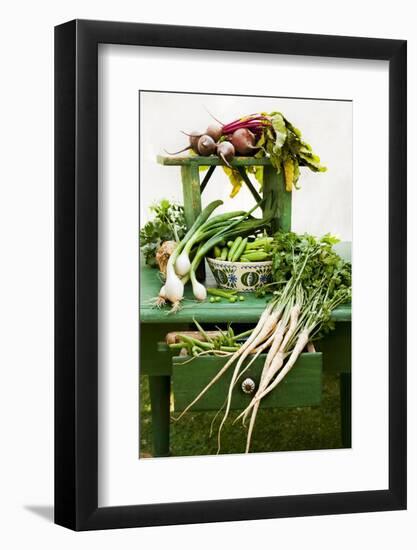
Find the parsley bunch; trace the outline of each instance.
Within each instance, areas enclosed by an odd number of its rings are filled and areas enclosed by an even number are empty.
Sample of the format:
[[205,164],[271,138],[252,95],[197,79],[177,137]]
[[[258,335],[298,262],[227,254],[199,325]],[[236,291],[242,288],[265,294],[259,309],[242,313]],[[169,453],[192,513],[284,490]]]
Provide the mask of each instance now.
[[155,257],[157,251],[164,241],[181,241],[186,232],[186,226],[183,206],[163,198],[159,203],[156,203],[149,208],[154,215],[153,219],[147,222],[140,231],[140,247],[145,259],[147,265],[154,268],[158,267]]
[[[339,305],[350,300],[352,279],[351,274],[351,264],[342,259],[332,247],[340,241],[329,233],[320,238],[307,234],[297,234],[293,232],[277,232],[274,237],[272,256],[273,260],[272,268],[274,280],[278,287],[285,285],[290,281],[297,281],[297,286],[301,287],[304,297],[304,303],[309,313],[304,319],[315,326],[314,337],[318,338],[333,328],[333,323],[330,319],[332,310]],[[281,291],[277,291],[278,296]]]

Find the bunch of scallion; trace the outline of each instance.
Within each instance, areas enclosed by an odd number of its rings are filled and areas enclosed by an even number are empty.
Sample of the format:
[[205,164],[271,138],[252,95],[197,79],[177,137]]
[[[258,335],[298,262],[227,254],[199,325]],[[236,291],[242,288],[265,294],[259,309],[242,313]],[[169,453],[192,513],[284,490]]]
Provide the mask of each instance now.
[[[225,403],[225,410],[218,429],[218,452],[220,452],[221,431],[229,415],[233,391],[238,381],[255,360],[262,352],[266,353],[263,369],[257,390],[249,405],[234,421],[241,419],[245,427],[249,418],[247,435],[246,452],[250,450],[251,439],[259,406],[263,398],[275,389],[293,367],[301,354],[311,343],[332,327],[331,313],[337,306],[351,299],[351,266],[337,255],[332,246],[338,240],[328,234],[319,239],[309,235],[298,235],[294,233],[279,233],[275,237],[273,266],[276,290],[254,329],[242,345],[230,357],[225,364],[215,376],[187,407],[176,420],[188,411],[213,385],[230,368],[235,364]],[[250,357],[249,363],[244,362]]]

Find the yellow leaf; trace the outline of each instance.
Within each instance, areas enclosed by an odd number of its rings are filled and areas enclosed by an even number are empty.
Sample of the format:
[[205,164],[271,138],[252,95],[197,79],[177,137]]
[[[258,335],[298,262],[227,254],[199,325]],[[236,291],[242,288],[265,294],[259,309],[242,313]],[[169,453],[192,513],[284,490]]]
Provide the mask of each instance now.
[[234,198],[238,193],[240,190],[242,186],[243,180],[238,171],[229,168],[225,166],[223,168],[233,186],[231,191],[230,198]]
[[292,191],[294,176],[294,164],[292,159],[291,158],[287,158],[284,162],[284,167],[285,181],[286,189],[287,193]]
[[242,182],[235,182],[234,184],[233,182],[233,187],[230,196],[230,198],[234,198],[238,193],[240,190],[242,186]]

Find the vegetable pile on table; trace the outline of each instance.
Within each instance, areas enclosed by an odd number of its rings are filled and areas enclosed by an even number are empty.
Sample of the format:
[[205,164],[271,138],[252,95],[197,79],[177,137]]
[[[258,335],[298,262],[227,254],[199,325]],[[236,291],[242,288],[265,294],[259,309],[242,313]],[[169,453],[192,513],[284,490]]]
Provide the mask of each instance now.
[[[262,112],[244,116],[227,124],[223,124],[218,121],[209,125],[204,133],[194,131],[185,135],[189,136],[189,145],[185,148],[174,153],[167,153],[174,155],[189,150],[194,154],[205,156],[216,154],[222,159],[225,165],[224,169],[233,186],[231,197],[235,196],[239,191],[243,183],[242,174],[229,163],[236,155],[247,156],[253,156],[257,158],[268,157],[279,174],[283,169],[286,189],[290,193],[294,187],[298,189],[297,183],[300,175],[300,166],[305,166],[315,172],[323,172],[327,169],[320,164],[320,158],[312,151],[312,147],[302,139],[301,131],[297,128],[280,112],[275,111],[270,113]],[[246,169],[253,172],[261,185],[263,178],[263,166],[251,166]]]
[[[265,351],[265,360],[258,388],[249,405],[234,421],[241,419],[244,426],[249,422],[247,435],[246,452],[250,450],[251,439],[259,406],[263,398],[276,388],[294,366],[301,353],[306,349],[314,349],[314,341],[333,328],[331,313],[337,306],[351,299],[351,265],[339,257],[332,247],[338,240],[329,234],[319,239],[307,234],[299,235],[292,232],[285,233],[281,232],[274,235],[273,261],[274,283],[275,289],[271,299],[252,332],[237,350],[230,353],[230,357],[222,368],[208,384],[176,419],[178,420],[217,382],[224,373],[234,365],[232,376],[225,402],[225,410],[218,429],[218,453],[220,450],[222,429],[229,415],[233,391],[238,381],[259,355]],[[248,364],[244,364],[246,359],[250,359]]]

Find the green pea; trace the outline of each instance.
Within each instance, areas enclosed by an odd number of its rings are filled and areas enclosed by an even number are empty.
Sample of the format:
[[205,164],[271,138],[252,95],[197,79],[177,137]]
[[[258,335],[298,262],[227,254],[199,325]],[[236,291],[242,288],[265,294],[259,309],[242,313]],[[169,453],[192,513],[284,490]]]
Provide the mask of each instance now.
[[209,301],[211,302],[209,303],[215,303],[216,299],[215,301],[215,297],[211,296],[213,297],[210,297]]
[[238,300],[237,299],[235,296],[233,296],[229,298],[229,302],[234,303]]
[[245,300],[244,296],[239,296],[239,301],[245,301]]
[[215,296],[217,297],[214,297],[214,301],[217,302],[221,302],[221,298],[219,296]]

